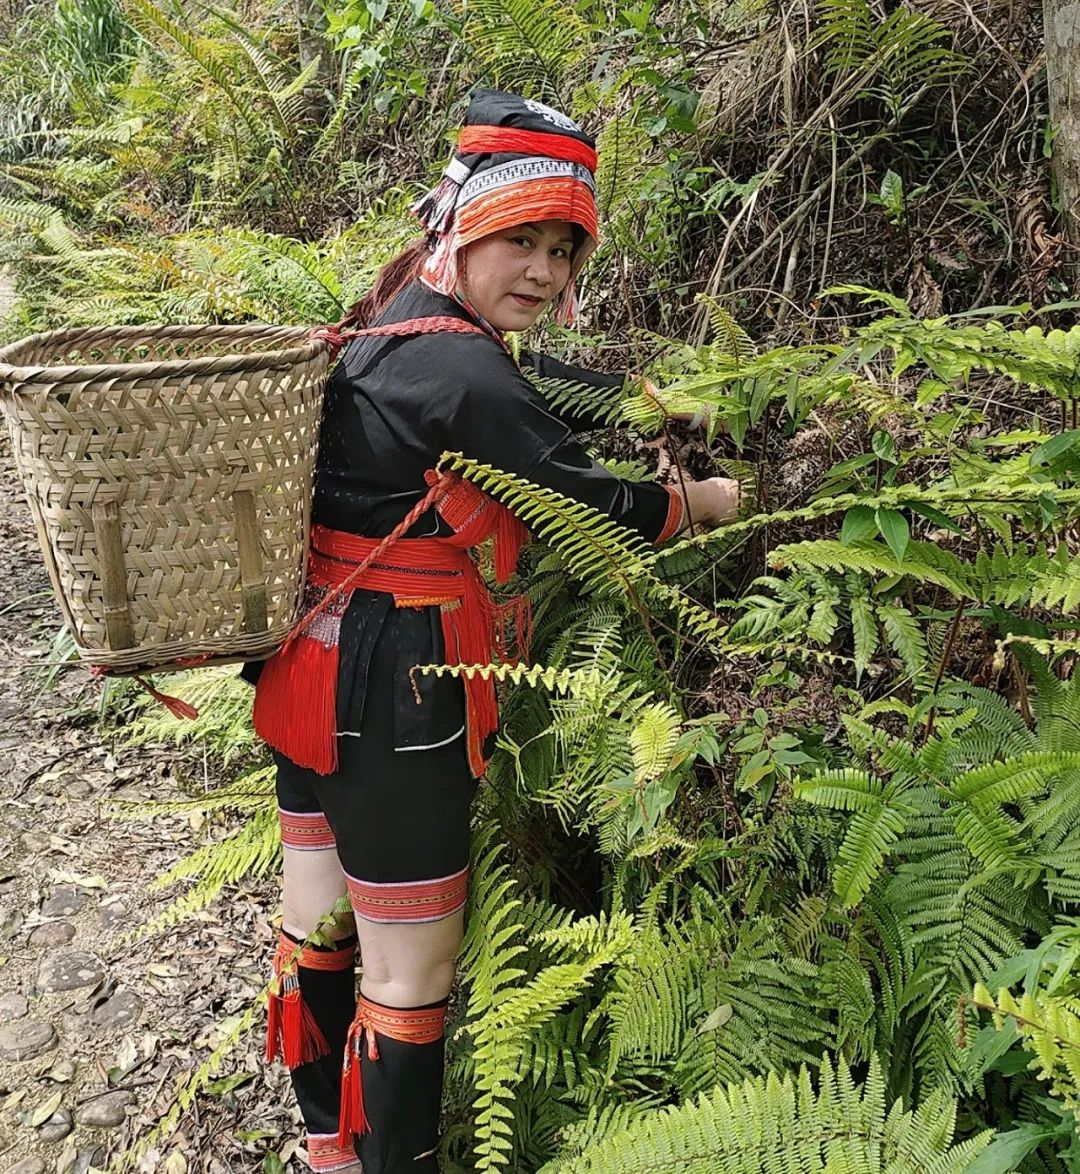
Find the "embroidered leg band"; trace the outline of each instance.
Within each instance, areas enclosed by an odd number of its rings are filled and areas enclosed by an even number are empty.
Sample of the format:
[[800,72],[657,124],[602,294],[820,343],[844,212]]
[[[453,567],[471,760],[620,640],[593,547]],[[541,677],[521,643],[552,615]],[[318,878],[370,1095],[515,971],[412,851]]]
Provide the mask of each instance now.
[[346,1145],[342,1145],[337,1134],[313,1134],[308,1132],[307,1143],[310,1169],[319,1172],[340,1170],[356,1164],[359,1160],[351,1140]]
[[305,851],[336,849],[336,841],[325,816],[321,811],[311,812],[293,812],[279,808],[279,819],[282,845],[291,849]]
[[302,995],[298,967],[319,971],[352,971],[355,959],[355,945],[331,951],[302,946],[282,931],[273,964],[274,976],[269,992],[266,1058],[270,1063],[280,1054],[286,1066],[292,1069],[326,1055],[330,1050],[326,1039]]
[[468,867],[445,877],[414,882],[376,883],[360,880],[345,874],[352,907],[356,915],[372,922],[391,923],[429,922],[440,920],[461,909],[466,904],[468,889]]
[[399,1042],[416,1045],[431,1044],[442,1040],[445,1026],[446,1001],[433,1006],[414,1009],[398,1009],[375,1003],[361,994],[358,999],[356,1013],[347,1038],[344,1058],[339,1126],[339,1140],[342,1145],[351,1143],[353,1134],[371,1132],[372,1124],[365,1110],[362,1072],[364,1052],[369,1062],[377,1063],[380,1058],[378,1039],[380,1035]]

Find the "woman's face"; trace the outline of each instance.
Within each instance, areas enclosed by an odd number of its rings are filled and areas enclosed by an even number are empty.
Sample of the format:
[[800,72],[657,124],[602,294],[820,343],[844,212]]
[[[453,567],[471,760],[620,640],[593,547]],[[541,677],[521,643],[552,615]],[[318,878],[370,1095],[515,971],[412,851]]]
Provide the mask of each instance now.
[[532,325],[546,307],[565,287],[570,277],[571,257],[574,245],[571,225],[567,221],[550,220],[524,224],[489,235],[465,247],[461,290],[478,312],[497,329],[503,331],[521,331]]

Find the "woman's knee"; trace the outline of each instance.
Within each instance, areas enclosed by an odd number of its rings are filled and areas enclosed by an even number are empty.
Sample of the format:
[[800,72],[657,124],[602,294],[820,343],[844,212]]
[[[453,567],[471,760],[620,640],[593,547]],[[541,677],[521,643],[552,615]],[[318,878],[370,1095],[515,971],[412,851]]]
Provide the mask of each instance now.
[[372,968],[362,963],[361,993],[377,1002],[388,1006],[413,1007],[438,1002],[448,997],[454,982],[456,971],[455,963],[451,960],[420,965],[415,961],[408,965],[382,965]]
[[361,990],[367,997],[390,1006],[419,1006],[446,998],[454,983],[456,968],[455,963],[461,940],[462,919],[459,913],[439,922],[416,925],[380,925],[359,919],[357,923],[360,941],[362,974]]
[[294,936],[307,936],[317,929],[334,939],[346,937],[356,932],[354,918],[348,908],[344,878],[335,851],[298,851],[286,848],[284,854],[282,905],[283,928]]

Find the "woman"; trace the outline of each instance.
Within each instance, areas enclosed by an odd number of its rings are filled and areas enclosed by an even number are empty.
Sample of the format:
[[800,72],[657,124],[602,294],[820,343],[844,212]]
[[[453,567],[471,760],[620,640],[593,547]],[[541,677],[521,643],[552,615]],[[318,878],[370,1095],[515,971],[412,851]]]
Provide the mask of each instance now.
[[[574,313],[574,279],[597,240],[594,143],[571,120],[541,104],[496,91],[474,92],[457,152],[438,187],[415,208],[428,235],[389,264],[346,322],[378,329],[352,341],[331,378],[322,426],[309,574],[309,603],[320,607],[298,639],[262,667],[255,700],[255,728],[274,749],[284,857],[283,923],[270,1008],[268,1055],[284,1054],[308,1132],[309,1161],[314,1170],[362,1169],[368,1174],[434,1171],[443,1071],[443,1028],[466,902],[470,803],[485,765],[497,719],[493,684],[408,674],[415,664],[488,662],[499,621],[467,550],[493,536],[497,578],[509,577],[526,532],[507,510],[464,481],[437,477],[433,469],[443,451],[456,451],[588,503],[654,542],[666,541],[689,521],[718,524],[736,512],[738,483],[715,479],[685,485],[685,495],[658,484],[623,482],[593,461],[571,437],[571,428],[590,423],[553,412],[516,365],[501,334],[529,328],[550,305],[565,323]],[[356,917],[333,931],[333,947],[301,945],[338,898],[348,893]],[[623,382],[533,355],[526,365],[536,372],[617,389]],[[359,999],[354,994],[354,951],[358,941],[363,965]]]

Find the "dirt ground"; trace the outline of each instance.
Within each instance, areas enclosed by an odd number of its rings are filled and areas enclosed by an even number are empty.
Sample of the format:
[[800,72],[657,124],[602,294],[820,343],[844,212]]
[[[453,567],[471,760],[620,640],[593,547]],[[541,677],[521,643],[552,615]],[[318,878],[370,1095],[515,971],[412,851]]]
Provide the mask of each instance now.
[[[201,784],[205,766],[194,752],[123,747],[97,721],[99,686],[78,665],[61,668],[54,686],[42,692],[41,681],[60,624],[5,431],[0,436],[0,563],[5,569],[5,589],[0,595],[0,1174],[86,1174],[93,1169],[186,1172],[306,1170],[297,1113],[282,1067],[267,1070],[261,1056],[263,1015],[225,1059],[210,1092],[198,1097],[168,1136],[147,1146],[148,1135],[176,1101],[176,1091],[259,996],[272,951],[276,883],[230,889],[210,908],[151,940],[125,945],[121,936],[163,907],[174,893],[148,893],[149,883],[180,856],[228,830],[223,823],[193,821],[187,814],[120,819],[108,809],[112,799],[176,799]],[[133,1161],[129,1152],[141,1139],[145,1151]]]

